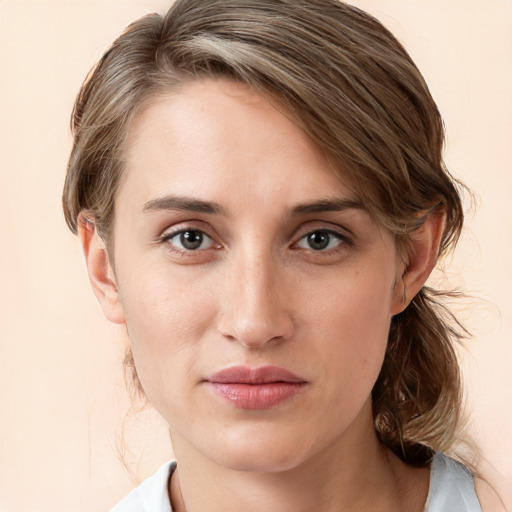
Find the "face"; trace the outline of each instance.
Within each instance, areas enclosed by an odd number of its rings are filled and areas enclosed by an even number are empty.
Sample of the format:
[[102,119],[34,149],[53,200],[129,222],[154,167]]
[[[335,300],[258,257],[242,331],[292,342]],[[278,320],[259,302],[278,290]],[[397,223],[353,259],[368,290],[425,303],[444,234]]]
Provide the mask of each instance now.
[[122,320],[126,322],[138,374],[148,399],[169,423],[174,448],[229,468],[259,471],[279,471],[293,468],[337,447],[364,441],[372,430],[370,394],[383,361],[391,317],[402,300],[394,285],[403,270],[390,235],[380,230],[348,187],[333,173],[319,149],[290,119],[245,85],[221,80],[205,80],[189,84],[178,93],[157,98],[133,118],[125,150],[125,173],[116,198],[113,259]]

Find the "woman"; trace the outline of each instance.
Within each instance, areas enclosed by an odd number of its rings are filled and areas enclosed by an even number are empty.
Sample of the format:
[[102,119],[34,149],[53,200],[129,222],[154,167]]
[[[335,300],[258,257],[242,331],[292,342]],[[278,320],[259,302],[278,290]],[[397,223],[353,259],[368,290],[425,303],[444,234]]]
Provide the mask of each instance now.
[[74,142],[64,192],[64,208],[68,224],[82,241],[91,283],[108,320],[125,325],[132,345],[128,360],[141,391],[168,422],[176,459],[128,496],[114,510],[232,511],[346,510],[471,511],[497,509],[497,497],[464,467],[444,455],[455,442],[460,413],[460,380],[453,345],[458,336],[435,301],[436,293],[424,285],[438,258],[456,243],[464,220],[458,189],[442,162],[443,123],[424,80],[402,46],[378,21],[349,5],[332,0],[178,0],[164,18],[152,14],[133,23],[104,56],[80,90],[73,116]]

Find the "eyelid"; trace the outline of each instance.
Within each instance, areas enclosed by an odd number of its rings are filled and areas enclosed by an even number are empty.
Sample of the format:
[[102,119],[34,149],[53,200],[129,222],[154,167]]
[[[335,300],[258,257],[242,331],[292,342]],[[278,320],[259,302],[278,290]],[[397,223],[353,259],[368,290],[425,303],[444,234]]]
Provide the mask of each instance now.
[[[342,250],[352,245],[351,241],[339,233],[333,230],[321,229],[316,230],[310,231],[298,239],[298,240],[295,244],[299,250],[300,249],[317,254],[328,254]],[[322,247],[317,249],[313,247],[308,247],[309,242],[308,237],[314,233],[321,233],[325,234],[330,238],[327,243],[326,247]],[[305,246],[300,245],[304,243]],[[334,243],[334,246],[330,246]]]
[[293,238],[297,241],[314,232],[321,231],[331,233],[341,239],[348,244],[353,245],[355,236],[352,231],[345,227],[328,221],[309,221],[304,223],[296,229]]
[[[177,247],[172,244],[175,249],[179,251],[187,252],[200,252],[211,248],[215,243],[213,239],[209,235],[203,231],[198,229],[183,229],[170,234],[164,237],[164,241],[170,243],[172,240],[177,239],[182,235],[187,232],[196,232],[201,233],[203,239],[201,245],[203,244],[205,238],[209,240],[210,244],[206,247],[202,249],[188,249],[185,247]],[[180,241],[180,245],[184,245]]]
[[[158,237],[157,241],[158,243],[167,244],[170,251],[180,254],[183,256],[194,256],[212,249],[218,249],[222,247],[222,244],[218,242],[218,236],[211,233],[212,230],[205,227],[203,222],[197,221],[185,221],[165,229]],[[211,245],[207,248],[195,250],[177,247],[170,242],[173,238],[187,231],[196,231],[201,233],[206,237],[211,240]]]
[[165,238],[169,239],[179,233],[190,230],[193,231],[199,231],[213,239],[219,238],[215,232],[208,223],[198,219],[182,219],[184,220],[179,220],[171,225],[167,225],[161,232],[157,237],[159,241]]
[[195,231],[200,232],[207,236],[207,237],[212,238],[212,236],[206,231],[204,229],[192,226],[184,226],[186,227],[181,227],[174,229],[166,229],[159,237],[160,240],[167,240],[172,238],[179,234],[189,231]]

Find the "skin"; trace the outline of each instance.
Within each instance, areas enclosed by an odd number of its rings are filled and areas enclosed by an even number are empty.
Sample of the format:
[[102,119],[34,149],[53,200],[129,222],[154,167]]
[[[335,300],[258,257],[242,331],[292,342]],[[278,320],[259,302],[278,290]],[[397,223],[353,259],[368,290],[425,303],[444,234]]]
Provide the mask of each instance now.
[[[405,272],[404,259],[397,254],[392,235],[378,228],[350,190],[334,173],[315,144],[286,116],[247,86],[229,81],[208,79],[187,84],[178,93],[159,96],[137,113],[130,126],[124,156],[124,176],[116,197],[113,251],[109,254],[91,223],[81,223],[80,233],[92,285],[108,320],[127,326],[138,375],[148,399],[168,422],[178,467],[171,483],[171,498],[175,511],[257,511],[422,510],[428,489],[428,470],[408,467],[384,449],[375,436],[371,408],[371,391],[383,362],[391,318],[408,306],[403,300],[405,286],[409,300],[418,292],[434,266],[444,223],[443,215],[431,216],[413,238]],[[274,407],[256,411],[237,408],[210,392],[204,381],[210,374],[237,364],[254,368],[272,364],[300,376],[306,383],[298,394]],[[202,242],[197,249],[186,249],[179,234],[187,231]],[[311,234],[329,241],[326,248],[311,245]],[[329,201],[332,208],[319,207]]]

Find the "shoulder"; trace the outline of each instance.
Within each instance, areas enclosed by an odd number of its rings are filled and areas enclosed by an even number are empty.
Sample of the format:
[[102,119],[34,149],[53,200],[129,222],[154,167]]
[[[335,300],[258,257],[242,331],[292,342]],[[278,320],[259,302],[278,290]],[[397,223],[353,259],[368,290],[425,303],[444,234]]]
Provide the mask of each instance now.
[[176,466],[175,462],[171,461],[163,465],[157,472],[147,479],[134,489],[120,502],[109,512],[172,512],[168,492],[168,486],[169,480]]
[[506,508],[496,492],[493,488],[488,482],[481,478],[475,476],[474,483],[476,492],[479,500],[482,507],[483,512],[506,512]]

